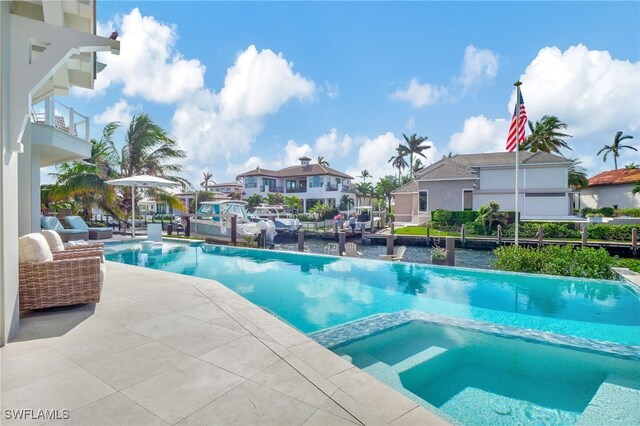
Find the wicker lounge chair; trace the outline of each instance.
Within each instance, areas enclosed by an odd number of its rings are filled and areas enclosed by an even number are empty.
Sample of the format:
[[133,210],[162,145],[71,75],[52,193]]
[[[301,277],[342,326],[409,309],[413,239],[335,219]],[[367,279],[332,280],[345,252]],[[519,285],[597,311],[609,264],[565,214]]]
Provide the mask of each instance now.
[[104,243],[96,243],[74,244],[72,242],[65,245],[60,236],[56,231],[44,230],[41,233],[45,238],[51,251],[54,255],[60,252],[85,252],[89,254],[95,255],[96,250],[98,251],[104,264]]
[[395,252],[391,255],[383,255],[379,256],[379,258],[384,260],[399,261],[403,259],[406,250],[406,246],[399,246],[393,251]]
[[92,255],[89,250],[51,253],[45,238],[42,234],[29,234],[19,238],[19,290],[20,310],[35,309],[99,302],[106,267],[101,262],[100,249],[94,250]]
[[98,239],[105,239],[112,238],[112,229],[108,228],[94,227],[89,227],[80,216],[68,216],[64,218],[71,228],[79,230],[84,230],[88,231],[89,239],[95,240]]
[[75,240],[89,240],[89,234],[88,230],[72,229],[65,229],[61,224],[57,218],[52,216],[41,217],[41,225],[43,229],[56,231],[64,242]]

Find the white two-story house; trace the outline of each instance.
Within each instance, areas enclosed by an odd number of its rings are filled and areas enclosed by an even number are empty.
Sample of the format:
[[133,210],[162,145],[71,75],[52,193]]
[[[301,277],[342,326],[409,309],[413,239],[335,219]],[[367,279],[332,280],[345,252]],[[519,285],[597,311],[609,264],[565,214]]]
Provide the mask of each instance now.
[[[492,201],[498,202],[503,211],[515,211],[515,153],[504,152],[460,155],[444,158],[421,171],[415,179],[394,191],[395,207],[395,220],[399,222],[420,223],[429,220],[431,211],[441,209],[454,211],[467,210],[476,210],[482,205]],[[577,201],[577,192],[568,187],[568,171],[572,161],[563,157],[544,152],[519,152],[519,190],[518,205],[521,219],[540,219],[559,220],[572,218],[574,201]]]
[[303,200],[303,209],[305,213],[318,202],[324,203],[333,207],[338,207],[343,196],[347,195],[351,200],[355,199],[355,194],[350,184],[353,177],[326,166],[318,164],[311,164],[311,159],[307,157],[300,157],[300,165],[292,166],[279,170],[269,170],[258,167],[254,170],[243,173],[237,176],[237,180],[243,184],[243,195],[244,199],[256,194],[266,197],[270,193],[281,193],[287,196],[295,195]]

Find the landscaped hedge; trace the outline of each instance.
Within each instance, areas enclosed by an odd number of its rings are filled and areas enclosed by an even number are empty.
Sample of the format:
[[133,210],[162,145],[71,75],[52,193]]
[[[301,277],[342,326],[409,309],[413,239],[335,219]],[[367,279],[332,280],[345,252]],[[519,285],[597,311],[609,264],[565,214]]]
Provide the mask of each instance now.
[[495,250],[496,260],[493,265],[497,269],[508,271],[533,273],[602,279],[613,279],[615,275],[611,268],[617,265],[618,259],[612,256],[603,248],[574,248],[568,245],[563,246],[551,245],[541,249],[518,246],[504,246]]
[[478,211],[452,211],[440,209],[432,211],[432,220],[434,227],[445,226],[451,227],[452,226],[459,227],[464,224],[475,221],[478,215]]
[[640,208],[626,208],[622,209],[619,209],[614,211],[614,216],[618,217],[621,216],[640,217]]
[[[581,238],[581,232],[575,229],[573,223],[562,223],[546,222],[540,223],[530,222],[520,223],[519,232],[519,237],[526,238],[537,238],[538,226],[542,224],[543,234],[543,238]],[[468,235],[483,235],[484,230],[481,224],[468,223],[464,225]],[[515,233],[515,224],[509,224],[503,227],[503,237],[514,237]],[[493,229],[491,236],[497,236],[497,230]]]
[[581,210],[581,212],[583,217],[585,217],[589,214],[600,214],[605,217],[614,217],[615,213],[615,209],[612,207],[604,207],[596,209],[586,207]]
[[614,241],[631,241],[632,229],[638,227],[638,225],[624,225],[602,224],[587,225],[588,238],[590,239]]
[[623,268],[627,268],[633,271],[638,272],[640,273],[640,259],[622,258],[617,260],[617,262],[616,266],[619,267]]

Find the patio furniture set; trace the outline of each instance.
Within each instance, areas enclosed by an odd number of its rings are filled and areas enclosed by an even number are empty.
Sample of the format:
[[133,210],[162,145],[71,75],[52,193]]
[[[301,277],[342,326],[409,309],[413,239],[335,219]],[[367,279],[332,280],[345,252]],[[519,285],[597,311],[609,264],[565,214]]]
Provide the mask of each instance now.
[[56,216],[43,216],[41,219],[41,225],[43,229],[55,231],[59,234],[63,242],[78,240],[90,240],[108,239],[112,237],[113,233],[112,229],[108,228],[94,227],[89,227],[80,216],[66,216],[65,220],[70,227],[65,229]]

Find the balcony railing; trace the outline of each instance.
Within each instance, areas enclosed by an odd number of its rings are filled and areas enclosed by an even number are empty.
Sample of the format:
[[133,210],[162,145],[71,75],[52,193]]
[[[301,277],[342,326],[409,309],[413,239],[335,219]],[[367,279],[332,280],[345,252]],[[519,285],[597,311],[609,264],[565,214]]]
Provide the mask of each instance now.
[[274,187],[272,186],[264,186],[264,185],[260,187],[260,192],[264,192],[267,191],[273,193],[282,193],[283,191],[283,187],[281,186],[277,187],[279,186]]
[[31,122],[53,127],[67,133],[77,138],[89,141],[90,133],[89,118],[79,113],[72,108],[67,106],[52,98],[48,98],[32,106],[31,117]]
[[302,188],[287,188],[286,192],[289,193],[303,193],[307,192],[307,191],[306,187]]
[[342,192],[355,193],[355,189],[350,185],[343,184],[342,187]]
[[328,191],[338,191],[338,186],[336,185],[326,185],[325,190]]
[[257,188],[257,183],[246,183],[245,186],[245,188]]

